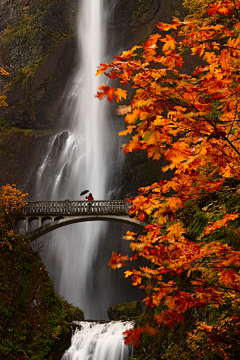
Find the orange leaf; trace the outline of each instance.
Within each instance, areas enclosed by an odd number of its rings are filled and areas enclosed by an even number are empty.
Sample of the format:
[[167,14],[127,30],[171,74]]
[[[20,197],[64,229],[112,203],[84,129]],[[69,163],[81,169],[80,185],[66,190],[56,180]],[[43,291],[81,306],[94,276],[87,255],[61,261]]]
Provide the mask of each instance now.
[[173,39],[171,35],[166,35],[166,38],[160,40],[163,42],[165,42],[165,43],[162,48],[162,51],[165,52],[169,50],[175,50],[176,46],[176,42],[177,43],[175,39]]
[[143,329],[141,328],[135,328],[134,330],[130,329],[131,330],[125,330],[127,331],[123,332],[124,338],[124,344],[126,345],[130,345],[132,343],[134,347],[138,347],[139,346],[141,342],[140,341],[141,332],[143,332]]
[[224,218],[215,222],[210,222],[210,226],[209,224],[205,229],[204,234],[207,235],[208,235],[217,229],[219,229],[224,226],[225,226],[227,222],[234,220],[239,217],[240,214],[225,214]]
[[110,88],[108,92],[108,101],[112,102],[114,98],[115,90],[115,88]]
[[122,98],[126,99],[127,97],[127,91],[120,88],[116,88],[118,89],[114,92],[115,98],[116,96],[116,101],[118,102],[122,100]]
[[146,42],[144,42],[143,47],[144,48],[152,48],[156,47],[156,43],[160,37],[160,34],[154,34],[153,36],[152,34]]
[[161,158],[161,154],[160,149],[158,146],[154,145],[155,146],[152,146],[147,149],[148,157],[151,158],[151,157],[155,160],[159,160]]

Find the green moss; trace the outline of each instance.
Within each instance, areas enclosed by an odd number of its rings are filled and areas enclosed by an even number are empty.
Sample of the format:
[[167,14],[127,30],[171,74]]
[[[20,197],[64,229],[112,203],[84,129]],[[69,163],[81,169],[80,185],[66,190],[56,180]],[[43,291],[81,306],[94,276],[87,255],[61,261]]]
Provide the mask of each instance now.
[[25,136],[29,136],[32,134],[33,130],[34,129],[22,129],[15,127],[10,126],[5,120],[0,117],[0,144],[4,139],[6,140],[11,136],[14,134],[19,133],[23,134]]
[[141,305],[138,301],[134,301],[132,302],[131,302],[115,305],[108,308],[107,312],[110,320],[123,320],[134,319],[138,319],[139,317],[142,313]]
[[46,58],[46,56],[38,59],[33,62],[25,67],[16,72],[16,76],[13,78],[11,83],[12,87],[14,87],[20,83],[24,86],[22,87],[28,88],[30,87],[34,78],[35,73],[38,67],[43,63]]
[[4,45],[8,45],[12,43],[13,41],[20,40],[21,44],[25,44],[28,41],[33,38],[34,34],[34,30],[32,26],[33,20],[33,18],[28,14],[26,14],[20,21],[19,25],[17,27],[11,28],[7,28],[4,33],[3,35],[3,39],[2,40]]
[[1,295],[0,308],[0,359],[17,360],[29,359],[34,360],[55,360],[60,359],[65,349],[70,345],[71,331],[71,320],[83,320],[84,316],[81,310],[70,305],[55,293],[53,285],[49,277],[45,267],[38,255],[34,252],[24,239],[16,235],[12,235],[11,240],[12,250],[8,247],[4,246],[0,247],[0,291]]
[[138,0],[139,4],[138,4],[137,8],[132,14],[131,20],[135,20],[137,19],[149,10],[151,9],[152,5],[152,1],[146,0]]

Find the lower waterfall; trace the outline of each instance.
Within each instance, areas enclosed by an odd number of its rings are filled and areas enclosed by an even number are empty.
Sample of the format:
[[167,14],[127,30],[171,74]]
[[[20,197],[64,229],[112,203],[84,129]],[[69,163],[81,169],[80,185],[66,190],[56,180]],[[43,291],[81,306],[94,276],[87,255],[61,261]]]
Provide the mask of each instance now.
[[74,325],[76,328],[71,341],[71,346],[65,353],[62,358],[62,360],[126,360],[130,357],[133,358],[133,347],[125,345],[123,341],[123,332],[134,327],[134,321],[113,321],[104,323],[94,322],[74,321]]

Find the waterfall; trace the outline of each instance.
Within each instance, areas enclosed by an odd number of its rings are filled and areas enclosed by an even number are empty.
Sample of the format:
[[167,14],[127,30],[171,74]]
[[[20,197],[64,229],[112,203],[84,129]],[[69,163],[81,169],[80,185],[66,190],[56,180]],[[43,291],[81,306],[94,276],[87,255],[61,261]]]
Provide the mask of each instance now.
[[[56,200],[75,199],[86,200],[79,196],[82,190],[90,190],[95,199],[105,200],[107,196],[106,191],[108,174],[108,139],[109,135],[106,118],[106,102],[95,98],[98,86],[102,84],[103,79],[95,76],[99,64],[104,61],[106,37],[106,21],[104,7],[104,0],[82,0],[79,7],[78,34],[78,58],[79,68],[75,73],[71,87],[64,94],[65,109],[63,117],[70,119],[67,125],[67,129],[51,136],[41,164],[36,173],[34,194],[30,197],[34,200]],[[44,260],[49,271],[55,279],[57,291],[71,303],[83,309],[86,317],[105,318],[96,298],[90,296],[93,285],[91,272],[94,259],[97,253],[99,240],[104,234],[105,223],[99,221],[92,223],[82,223],[66,227],[47,236]]]
[[62,358],[62,360],[126,360],[133,357],[133,347],[124,345],[122,332],[134,327],[134,323],[129,321],[125,322],[115,322],[113,321],[108,323],[84,322],[74,322],[81,330],[76,330],[72,338],[70,348],[65,353]]
[[[75,72],[66,89],[63,97],[64,109],[62,117],[67,124],[66,128],[50,136],[47,144],[40,146],[36,157],[40,159],[40,165],[34,169],[26,191],[30,193],[29,200],[39,201],[50,200],[85,200],[85,197],[80,197],[80,192],[84,190],[90,190],[96,200],[107,200],[113,190],[109,185],[113,171],[115,178],[119,178],[118,160],[121,156],[121,147],[118,143],[117,130],[113,130],[114,124],[107,117],[107,101],[99,101],[95,96],[98,86],[102,84],[105,79],[94,76],[100,63],[105,62],[105,52],[107,15],[103,5],[106,0],[81,0],[79,8],[78,39],[78,60],[79,68]],[[44,244],[44,251],[41,256],[54,282],[56,291],[69,302],[83,310],[85,315],[85,319],[107,320],[107,308],[112,305],[143,298],[140,290],[132,287],[130,278],[126,280],[123,275],[124,268],[114,272],[108,265],[112,251],[119,253],[125,253],[129,251],[128,244],[121,241],[122,236],[129,230],[135,231],[134,226],[116,224],[112,225],[102,221],[89,222],[69,225],[45,235],[38,240]],[[39,225],[34,219],[31,223],[31,231]],[[111,12],[116,1],[111,2]]]

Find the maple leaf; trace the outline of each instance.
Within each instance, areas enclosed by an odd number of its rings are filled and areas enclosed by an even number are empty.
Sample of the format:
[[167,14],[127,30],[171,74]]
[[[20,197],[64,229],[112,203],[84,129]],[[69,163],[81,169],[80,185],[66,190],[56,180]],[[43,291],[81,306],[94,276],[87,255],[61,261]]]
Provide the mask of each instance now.
[[115,88],[110,88],[107,93],[108,99],[108,101],[112,102],[114,98],[115,92]]
[[154,145],[154,146],[149,147],[147,151],[149,159],[150,158],[152,157],[155,160],[159,160],[161,158],[161,154],[160,149],[158,146]]
[[117,253],[112,252],[112,256],[110,261],[109,264],[113,269],[115,269],[123,267],[123,266],[127,264],[121,261],[124,259],[124,260],[128,259],[128,257],[124,257],[120,255],[115,254]]
[[171,29],[175,29],[178,27],[171,24],[168,24],[160,22],[158,22],[157,25],[160,31],[167,31]]
[[140,341],[140,337],[143,330],[143,328],[135,328],[132,330],[133,329],[125,330],[127,331],[123,332],[124,338],[124,344],[126,345],[130,345],[132,343],[134,347],[138,347],[139,346],[141,342]]
[[0,106],[8,106],[8,105],[5,100],[6,100],[7,97],[3,95],[4,96],[0,96]]
[[175,39],[173,39],[171,35],[166,35],[166,37],[162,39],[159,39],[163,42],[165,42],[165,43],[162,48],[162,51],[165,52],[169,50],[175,50],[176,46],[176,42],[177,43]]
[[132,232],[128,231],[127,230],[126,236],[123,237],[124,239],[132,241],[133,240],[135,240],[135,237],[133,237],[137,234]]
[[176,239],[180,238],[185,231],[185,230],[182,225],[183,224],[177,223],[176,223],[172,225],[168,228],[168,236],[169,242],[174,243]]
[[114,91],[114,96],[116,97],[116,101],[118,102],[122,100],[122,98],[126,99],[127,95],[127,91],[119,88],[116,88],[118,89]]
[[107,64],[100,64],[101,66],[97,71],[96,75],[100,75],[106,71],[108,69],[109,65]]
[[128,270],[124,272],[126,278],[132,275],[134,273],[132,271]]
[[157,23],[157,27],[158,27],[160,31],[167,31],[172,29],[176,30],[179,27],[183,25],[187,25],[190,26],[191,24],[191,22],[187,21],[181,22],[177,17],[173,17],[173,22],[170,24],[168,24],[160,22]]
[[135,130],[136,126],[134,125],[130,126],[128,126],[127,129],[122,131],[117,134],[120,136],[127,135],[128,133],[131,134],[134,128]]
[[106,96],[108,97],[108,101],[112,102],[114,98],[115,88],[110,88],[109,86],[103,85],[97,88],[103,92],[97,92],[96,98],[97,97],[101,100]]
[[151,35],[148,40],[143,43],[143,48],[154,48],[156,47],[156,43],[160,37],[160,34],[154,34],[156,35]]
[[133,286],[136,286],[142,283],[142,277],[138,275],[133,275],[132,278],[132,282]]
[[131,57],[132,56],[134,56],[134,51],[139,48],[142,48],[139,46],[134,46],[131,50],[127,51],[123,51],[120,58],[121,58],[122,61],[127,59]]

